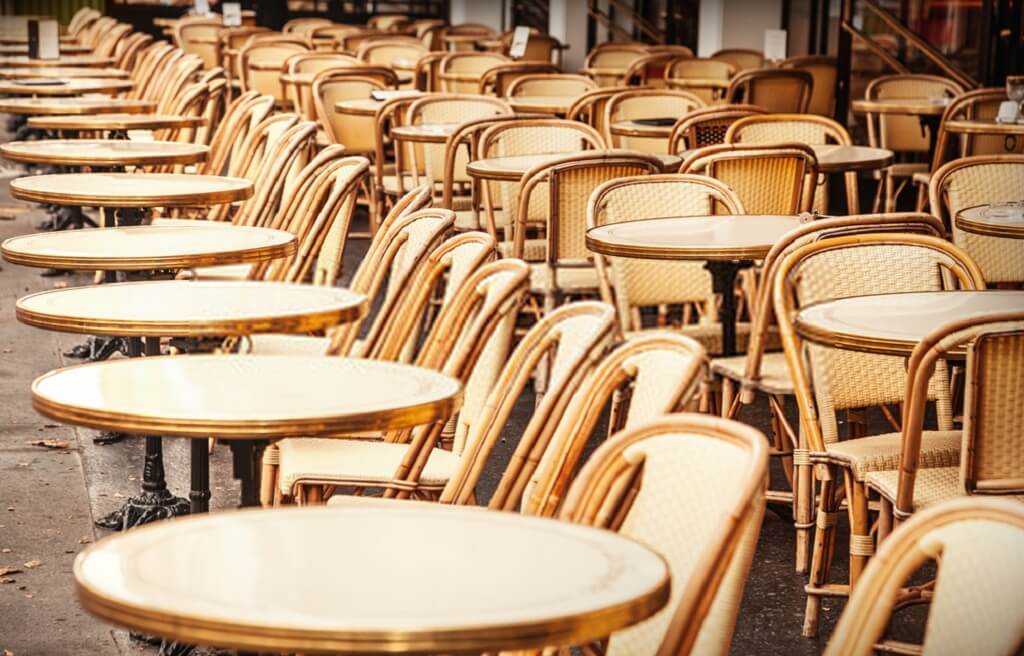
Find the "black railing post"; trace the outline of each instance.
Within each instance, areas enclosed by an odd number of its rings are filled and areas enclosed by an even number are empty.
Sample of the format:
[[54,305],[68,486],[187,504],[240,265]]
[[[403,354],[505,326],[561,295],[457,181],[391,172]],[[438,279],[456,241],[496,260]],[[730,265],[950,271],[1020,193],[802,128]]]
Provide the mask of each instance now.
[[852,59],[852,35],[841,26],[852,22],[853,10],[853,0],[842,0],[840,16],[840,25],[838,47],[838,68],[836,80],[835,99],[835,120],[842,125],[846,125],[847,121],[850,98],[850,78]]

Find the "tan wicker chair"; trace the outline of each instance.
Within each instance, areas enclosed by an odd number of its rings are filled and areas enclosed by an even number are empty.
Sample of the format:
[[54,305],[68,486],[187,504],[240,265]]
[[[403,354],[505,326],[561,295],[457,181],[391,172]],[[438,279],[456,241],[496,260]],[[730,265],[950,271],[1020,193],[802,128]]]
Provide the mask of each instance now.
[[532,74],[524,75],[511,82],[506,92],[507,97],[528,96],[580,96],[597,88],[593,80],[588,77],[581,75],[552,73],[548,74]]
[[[353,57],[338,53],[315,52],[296,54],[288,57],[283,66],[283,72],[290,75],[303,74],[315,74],[326,70],[343,69],[349,67],[362,65],[361,61]],[[312,92],[312,84],[289,83],[286,79],[282,78],[282,86],[285,96],[291,104],[295,111],[308,120],[316,120],[316,112]]]
[[[368,64],[380,66],[390,67],[411,75],[416,69],[417,62],[430,51],[418,40],[396,39],[382,39],[363,42],[357,51],[357,56]],[[400,88],[415,89],[415,81],[414,76],[409,82],[401,83]]]
[[517,61],[506,63],[498,64],[487,69],[478,80],[477,93],[484,95],[491,95],[501,98],[508,96],[509,87],[518,80],[526,76],[553,75],[560,73],[555,65],[539,62]]
[[[879,539],[884,538],[890,528],[922,509],[962,496],[999,495],[1024,503],[1024,439],[1018,413],[1024,400],[1024,308],[950,323],[933,330],[916,347],[908,362],[902,445],[898,469],[870,472],[867,476],[867,486],[882,498]],[[931,467],[921,451],[929,380],[938,362],[960,348],[966,348],[967,358],[961,456],[959,466]]]
[[261,96],[255,91],[250,91],[236,97],[225,110],[210,139],[210,151],[207,160],[197,167],[197,172],[210,175],[220,175],[224,173],[233,153],[246,138],[253,126],[259,124],[271,111],[273,104],[273,97]]
[[[476,158],[490,158],[557,153],[574,153],[584,150],[604,148],[605,142],[594,129],[576,121],[556,119],[524,119],[490,127],[480,137]],[[522,182],[506,182],[490,181],[482,184],[483,202],[488,231],[494,234],[504,255],[512,254],[513,223],[518,213],[519,190]],[[531,223],[544,221],[548,210],[546,187],[539,187],[533,198],[529,215]],[[543,256],[543,240],[536,239],[527,242],[523,254],[528,261],[540,260]]]
[[806,113],[813,94],[814,78],[808,71],[794,69],[758,69],[741,71],[731,81],[725,95],[726,102],[731,103],[741,102],[758,105],[773,113]]
[[663,89],[637,89],[622,92],[611,97],[604,106],[605,139],[611,147],[635,150],[652,153],[667,153],[667,139],[660,137],[655,138],[645,137],[620,136],[613,133],[610,128],[614,123],[622,121],[653,118],[670,118],[677,119],[704,106],[703,100],[686,91]]
[[511,60],[503,55],[492,53],[459,52],[450,54],[442,59],[439,66],[440,91],[457,93],[472,94],[477,93],[479,80],[487,70],[497,65],[511,62]]
[[[901,437],[890,412],[882,410],[897,431],[865,437],[861,412],[867,407],[903,402],[906,374],[901,357],[850,352],[821,345],[806,345],[795,332],[792,321],[799,307],[826,300],[866,294],[942,290],[945,277],[956,281],[962,289],[984,289],[984,282],[979,269],[965,253],[943,239],[921,235],[870,234],[840,237],[807,244],[787,255],[780,263],[773,282],[773,303],[801,419],[800,448],[794,458],[802,492],[798,501],[798,516],[810,517],[799,505],[811,501],[811,465],[819,465],[820,489],[814,543],[807,594],[808,599],[803,632],[806,637],[816,634],[820,597],[848,594],[855,585],[874,547],[869,524],[865,477],[870,472],[897,468]],[[960,435],[953,430],[948,370],[942,364],[933,378],[927,394],[935,401],[938,431],[926,435],[929,466],[950,466],[958,463]],[[850,528],[850,585],[826,584],[839,507],[840,479],[845,484]],[[838,413],[847,410],[850,439],[840,441]]]
[[704,349],[696,342],[684,336],[670,333],[653,333],[632,338],[624,342],[602,359],[573,396],[553,435],[535,472],[522,494],[522,513],[544,516],[556,516],[582,458],[585,447],[607,408],[610,418],[607,435],[623,429],[629,429],[686,407],[697,397],[706,370],[707,358]]
[[382,78],[366,75],[367,70],[353,67],[347,67],[343,69],[329,69],[322,71],[315,76],[312,87],[312,98],[318,121],[332,143],[343,145],[352,153],[369,154],[374,152],[375,146],[373,127],[375,123],[374,117],[354,115],[338,112],[335,106],[337,102],[344,100],[369,98],[371,91],[387,88],[387,84]]
[[679,169],[679,173],[702,173],[723,181],[740,197],[747,214],[762,214],[792,215],[812,210],[817,176],[817,162],[813,152],[808,146],[796,143],[742,145],[724,144],[699,148],[684,160]]
[[[371,232],[376,232],[378,223],[393,200],[405,195],[413,186],[411,182],[414,176],[412,167],[416,164],[412,146],[390,149],[390,128],[406,124],[408,117],[408,108],[421,97],[412,95],[391,98],[381,103],[374,116],[373,145],[373,183],[371,189],[370,220]],[[418,170],[416,175],[424,173]]]
[[311,35],[316,28],[331,26],[333,23],[329,19],[316,17],[299,17],[287,21],[282,28],[282,32],[286,34],[294,33],[306,37]]
[[989,283],[1024,283],[1024,260],[1021,256],[1019,240],[968,233],[955,226],[955,215],[963,209],[979,205],[1020,199],[1024,188],[1024,155],[981,155],[952,161],[934,172],[929,187],[929,204],[932,212],[950,226],[953,242],[968,252],[978,264]]
[[[827,144],[852,145],[852,139],[844,127],[832,119],[811,114],[769,114],[751,116],[739,119],[730,126],[726,134],[725,143],[740,143],[744,144],[793,142],[814,145]],[[859,212],[859,195],[856,171],[844,174],[847,202],[847,214],[855,214]],[[819,213],[827,213],[829,196],[828,175],[821,175],[815,191],[814,210]]]
[[[657,50],[651,49],[648,54],[633,62],[627,69],[624,75],[624,81],[626,85],[653,88],[664,88],[668,86],[664,77],[664,71],[670,63],[679,59],[681,55],[673,50]],[[692,53],[682,57],[692,57]]]
[[[676,330],[699,341],[708,351],[720,350],[721,326],[717,319],[716,305],[710,276],[700,262],[668,262],[604,256],[593,254],[598,277],[602,299],[617,306],[620,333],[629,337],[652,330]],[[623,221],[670,217],[705,216],[717,213],[742,214],[745,210],[734,192],[720,181],[703,176],[683,174],[658,174],[616,179],[602,184],[591,193],[587,209],[586,229]],[[657,307],[655,326],[644,326],[640,308]],[[676,306],[681,306],[679,319],[674,322],[669,311]],[[739,332],[745,335],[747,326],[739,325]]]
[[768,113],[764,109],[754,105],[731,105],[727,106],[713,106],[695,110],[680,119],[674,126],[669,138],[668,153],[678,154],[684,150],[725,143],[725,135],[732,123],[741,118]]
[[409,16],[402,14],[377,14],[369,18],[367,22],[367,26],[374,29],[378,29],[390,31],[400,31],[412,23]]
[[692,93],[699,97],[707,104],[718,103],[722,101],[731,79],[736,73],[736,67],[727,62],[710,59],[685,57],[673,59],[665,68],[664,77],[666,86],[670,88],[684,90]]
[[835,104],[835,90],[838,66],[836,58],[822,55],[807,55],[787,58],[780,63],[780,68],[805,71],[811,75],[814,83],[810,100],[806,112],[813,114],[830,117],[834,114]]
[[774,449],[772,455],[781,458],[783,471],[790,485],[791,495],[782,490],[769,492],[769,498],[778,501],[789,501],[793,504],[796,533],[796,571],[803,573],[808,571],[811,545],[811,512],[813,503],[808,499],[797,501],[810,492],[799,487],[800,482],[793,472],[793,450],[799,448],[798,433],[786,417],[786,397],[794,395],[793,385],[782,350],[772,350],[772,331],[777,330],[771,298],[778,263],[786,255],[807,243],[847,235],[894,232],[923,234],[941,238],[945,235],[942,225],[934,216],[918,213],[899,213],[884,215],[866,215],[826,218],[810,221],[792,230],[775,244],[763,261],[761,280],[751,307],[752,322],[746,355],[712,358],[711,373],[720,390],[719,407],[722,417],[739,420],[744,406],[752,405],[758,395],[764,395],[768,402]]
[[147,34],[137,32],[131,34],[120,42],[118,51],[115,56],[115,61],[114,66],[124,70],[133,71],[135,67],[142,50],[154,42],[153,37]]
[[631,87],[619,86],[610,86],[596,89],[585,93],[575,100],[566,116],[569,120],[580,121],[592,127],[602,135],[606,134],[605,121],[605,113],[604,109],[609,99],[623,91],[631,90]]
[[661,171],[660,162],[656,157],[628,151],[605,151],[597,153],[581,153],[536,166],[523,176],[513,228],[513,256],[519,258],[525,256],[532,197],[535,189],[542,184],[550,201],[544,228],[545,250],[543,261],[531,265],[531,291],[543,296],[543,312],[550,312],[566,295],[591,294],[597,292],[599,285],[596,271],[589,259],[590,254],[585,245],[586,216],[589,196],[600,184],[614,178],[655,173]]
[[173,42],[187,53],[196,55],[202,59],[205,69],[213,68],[221,65],[220,61],[219,32],[223,28],[221,20],[200,17],[184,18],[177,22],[173,29]]
[[[924,654],[1018,654],[1024,626],[1024,581],[1018,558],[1024,545],[1024,511],[1020,504],[1004,500],[972,498],[942,503],[919,513],[884,542],[849,601],[825,652],[826,656],[868,656],[876,653],[876,644],[891,652]],[[927,598],[929,605],[922,646],[884,638],[892,614],[909,599],[904,588],[909,577],[924,567],[934,579],[934,590]],[[937,571],[931,575],[933,562]]]
[[595,48],[589,52],[585,59],[581,73],[591,77],[598,86],[603,87],[625,85],[625,73],[635,61],[650,53],[644,44],[623,44],[609,43]]
[[309,34],[309,38],[315,42],[332,41],[334,50],[345,50],[342,46],[342,40],[345,36],[362,31],[360,27],[355,25],[333,24],[327,25],[317,26]]
[[244,27],[222,28],[218,33],[218,51],[220,55],[219,65],[224,68],[229,84],[228,91],[230,100],[240,91],[241,83],[241,71],[239,67],[239,56],[240,51],[252,36],[259,34],[273,34],[267,27]]
[[733,422],[692,414],[668,415],[619,434],[601,445],[588,461],[571,488],[560,515],[562,519],[611,529],[656,549],[668,562],[673,584],[669,604],[651,619],[611,635],[603,652],[611,656],[622,654],[728,654],[744,586],[758,537],[765,507],[764,490],[767,480],[767,459],[763,436],[753,428]]
[[760,51],[749,49],[724,49],[716,52],[711,56],[711,59],[725,62],[733,66],[737,72],[762,68],[764,65],[764,54]]
[[[869,145],[888,149],[906,158],[927,156],[931,141],[930,130],[921,125],[918,117],[898,114],[877,114],[869,112],[865,114]],[[866,87],[865,96],[866,100],[907,98],[916,99],[950,98],[963,93],[964,89],[954,81],[940,76],[915,74],[884,75],[871,81]],[[916,173],[925,173],[930,169],[927,162],[904,161],[892,165],[884,173],[876,208],[882,206],[883,197],[885,211],[893,211],[899,195]]]
[[263,94],[273,96],[278,103],[283,105],[287,101],[280,80],[280,75],[288,58],[297,53],[307,52],[311,49],[303,44],[291,41],[264,38],[250,41],[239,51],[239,73],[242,91],[253,89]]

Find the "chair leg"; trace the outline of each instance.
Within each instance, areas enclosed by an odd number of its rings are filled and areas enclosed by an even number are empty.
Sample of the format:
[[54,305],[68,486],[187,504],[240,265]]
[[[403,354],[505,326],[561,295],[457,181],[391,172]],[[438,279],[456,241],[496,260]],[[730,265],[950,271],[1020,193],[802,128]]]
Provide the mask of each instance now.
[[730,379],[723,376],[721,379],[721,402],[720,413],[723,418],[731,418],[732,411],[735,397],[735,383]]
[[261,479],[260,500],[261,506],[266,507],[274,505],[274,491],[278,489],[277,481],[277,477],[279,465],[279,450],[276,445],[271,444],[264,450],[261,465]]
[[796,508],[794,524],[796,534],[795,557],[795,568],[798,573],[806,573],[808,569],[808,562],[812,536],[811,530],[814,525],[812,521],[812,510],[814,503],[814,473],[806,446],[793,450],[793,463],[795,473],[793,491]]
[[883,497],[881,500],[881,505],[878,522],[877,539],[878,544],[881,545],[884,539],[886,539],[893,529],[893,505],[889,500]]
[[814,637],[817,633],[821,598],[824,593],[824,586],[830,562],[830,553],[829,544],[833,538],[838,511],[838,504],[835,499],[835,471],[829,467],[829,473],[821,482],[817,516],[815,524],[814,542],[808,583],[806,587],[807,595],[802,633],[803,637]]
[[851,529],[849,551],[849,574],[851,590],[855,586],[861,575],[868,560],[874,554],[874,541],[870,531],[866,485],[853,479],[853,473],[847,470],[844,474],[846,482],[848,501],[848,511]]

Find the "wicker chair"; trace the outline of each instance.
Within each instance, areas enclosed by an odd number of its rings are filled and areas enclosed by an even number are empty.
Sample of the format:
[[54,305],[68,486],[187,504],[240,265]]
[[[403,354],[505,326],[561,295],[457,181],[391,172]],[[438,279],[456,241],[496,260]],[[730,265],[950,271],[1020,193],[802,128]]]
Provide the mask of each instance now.
[[[923,127],[916,116],[892,114],[876,114],[868,111],[865,115],[867,125],[869,145],[888,149],[904,157],[923,156],[929,152],[931,137],[929,129]],[[871,81],[866,87],[865,98],[869,100],[909,98],[916,99],[949,98],[963,93],[964,89],[954,81],[940,76],[913,74],[884,75]],[[884,173],[880,194],[884,193],[884,205],[885,211],[893,211],[899,195],[916,173],[925,173],[930,169],[927,162],[901,162],[892,165]],[[875,207],[882,206],[883,196],[879,195]]]
[[[556,153],[574,153],[584,150],[604,148],[604,141],[595,130],[576,121],[556,119],[523,119],[491,127],[481,135],[475,158],[491,158]],[[504,255],[512,254],[513,223],[518,213],[519,190],[522,182],[507,182],[489,181],[482,184],[483,202],[488,231],[494,234]],[[549,207],[544,187],[539,187],[533,197],[529,215],[530,222],[544,222]],[[526,242],[523,254],[528,262],[543,259],[544,246],[543,240],[533,239]]]
[[711,104],[721,102],[729,85],[729,81],[736,73],[736,68],[728,62],[710,59],[684,57],[674,59],[665,67],[664,76],[666,86],[670,88],[684,90],[692,93],[699,97],[707,104]]
[[[374,117],[354,115],[340,112],[335,107],[340,100],[367,99],[372,91],[387,88],[389,84],[381,78],[368,75],[367,68],[347,67],[343,69],[328,69],[316,74],[312,86],[312,98],[318,121],[332,143],[343,145],[352,153],[369,154],[374,152],[375,147],[373,127],[375,123]],[[374,71],[388,70],[373,67]]]
[[[902,446],[898,469],[869,472],[866,484],[882,498],[879,539],[884,538],[890,528],[922,509],[966,495],[1000,495],[1024,502],[1024,437],[1017,413],[1024,400],[1024,310],[1008,310],[1002,313],[949,323],[934,330],[916,347],[908,362],[906,403],[904,413]],[[962,446],[959,466],[934,467],[920,466],[923,428],[929,381],[938,361],[965,347],[967,352]]]
[[974,206],[1004,201],[1019,200],[1024,183],[1024,155],[985,155],[964,158],[950,162],[934,172],[929,187],[929,204],[932,212],[950,226],[953,242],[969,253],[981,269],[988,283],[1024,283],[1024,260],[1020,253],[1020,242],[1012,239],[968,233],[955,226],[955,215],[962,210]]
[[808,71],[794,69],[758,69],[742,71],[731,80],[725,95],[726,102],[731,103],[741,102],[758,105],[773,113],[806,113],[813,94],[814,78]]
[[[679,59],[681,55],[671,50],[662,50],[656,51],[651,49],[648,54],[633,62],[627,69],[624,75],[624,81],[626,85],[653,88],[664,88],[668,86],[664,77],[664,72],[670,63]],[[682,57],[692,57],[692,53]]]
[[495,65],[485,71],[479,79],[477,93],[484,95],[493,95],[500,98],[508,97],[510,86],[520,79],[527,77],[534,77],[542,75],[555,75],[560,73],[555,65],[538,62],[518,61]]
[[241,71],[239,67],[239,54],[242,47],[248,42],[250,38],[258,34],[272,34],[267,27],[244,27],[222,28],[218,33],[218,51],[220,55],[219,65],[224,68],[229,84],[228,91],[229,99],[234,97],[240,90]]
[[[799,307],[831,299],[868,294],[943,290],[944,278],[953,278],[964,289],[983,289],[984,281],[978,268],[965,253],[943,239],[921,235],[868,234],[827,239],[802,246],[782,259],[773,281],[773,304],[801,417],[800,449],[793,454],[801,491],[798,501],[798,516],[807,517],[811,514],[799,505],[814,500],[810,490],[812,465],[823,465],[817,469],[821,481],[803,632],[806,637],[816,634],[820,597],[848,594],[854,587],[874,547],[868,519],[866,476],[870,472],[897,468],[901,440],[897,425],[884,405],[903,402],[906,377],[903,358],[852,352],[821,345],[805,345],[795,332],[792,321]],[[925,447],[930,466],[953,466],[960,460],[960,434],[953,430],[949,375],[944,364],[938,367],[927,394],[935,402],[938,431],[927,433]],[[849,585],[826,584],[839,504],[840,477],[845,486],[851,531]],[[880,405],[896,432],[864,437],[863,408]],[[838,413],[847,410],[850,439],[840,441]]]
[[120,42],[118,51],[115,56],[115,61],[114,66],[123,70],[133,71],[139,56],[142,50],[152,44],[154,40],[150,35],[136,32],[131,34]]
[[580,121],[592,127],[602,135],[606,133],[605,122],[605,113],[604,109],[609,99],[623,91],[631,90],[631,87],[619,86],[611,86],[596,89],[583,94],[575,100],[566,116],[569,120]]
[[764,109],[754,105],[731,105],[727,106],[713,106],[695,110],[683,117],[674,125],[669,138],[668,153],[677,154],[685,150],[725,143],[725,135],[730,125],[738,119],[767,113]]
[[592,49],[585,58],[584,65],[580,72],[592,78],[599,87],[617,86],[624,85],[626,72],[635,61],[649,54],[648,48],[642,44],[623,44],[609,43]]
[[[315,74],[327,70],[342,69],[354,66],[358,66],[363,62],[353,57],[338,53],[315,52],[313,53],[302,53],[290,56],[284,63],[283,72],[290,75],[303,74]],[[316,112],[313,99],[311,83],[302,84],[290,83],[282,78],[281,83],[286,97],[295,111],[308,120],[316,120]]]
[[409,16],[402,14],[377,14],[369,18],[367,22],[367,26],[373,29],[378,29],[397,32],[402,30],[411,24],[411,20]]
[[629,429],[686,407],[696,398],[706,372],[707,354],[698,343],[684,336],[668,333],[656,333],[635,337],[624,342],[603,358],[583,382],[573,397],[557,426],[534,474],[521,494],[521,509],[524,514],[555,517],[581,461],[586,443],[590,439],[607,408],[611,418],[607,431],[609,436],[620,430]]
[[660,153],[667,153],[667,140],[663,137],[630,137],[616,135],[610,130],[613,124],[620,121],[654,118],[679,118],[705,105],[702,100],[686,91],[663,89],[636,89],[622,92],[611,97],[604,106],[605,138],[610,147],[637,150],[641,152]]
[[[602,299],[617,306],[620,334],[633,336],[654,330],[673,329],[699,341],[705,349],[712,352],[720,349],[721,326],[718,320],[711,279],[701,262],[669,262],[594,255],[593,259],[597,271]],[[742,214],[745,210],[734,192],[718,180],[698,175],[658,174],[635,177],[626,177],[604,183],[590,194],[586,220],[587,229],[621,221],[668,217],[705,216],[717,213]],[[655,326],[644,326],[640,308],[657,307]],[[675,306],[682,306],[680,319],[673,325],[669,310]],[[747,331],[747,326],[743,323],[737,328],[743,336]],[[692,322],[695,313],[699,320]]]
[[764,66],[764,54],[760,51],[749,49],[724,49],[716,52],[711,56],[711,59],[725,62],[733,66],[737,72],[759,69]]
[[373,136],[374,145],[373,158],[373,180],[371,188],[370,220],[371,232],[376,232],[381,219],[392,202],[405,194],[414,186],[410,183],[415,176],[423,174],[422,170],[413,171],[415,160],[412,145],[396,148],[390,153],[388,147],[393,143],[390,139],[390,128],[406,124],[408,117],[408,109],[419,97],[414,95],[391,98],[381,103],[375,114]]
[[450,54],[441,60],[439,70],[440,90],[446,92],[473,94],[477,93],[480,78],[487,70],[497,65],[511,62],[511,60],[503,55],[492,53],[459,52]]
[[581,75],[552,73],[548,74],[531,74],[522,76],[511,82],[506,92],[507,97],[528,96],[580,96],[597,88],[593,80],[588,77]]
[[813,77],[813,89],[806,112],[813,114],[830,117],[834,114],[835,104],[835,92],[838,65],[836,58],[822,55],[807,55],[788,58],[780,63],[780,68],[805,71]]
[[513,256],[519,258],[525,256],[532,195],[541,184],[550,200],[544,228],[545,250],[543,261],[531,265],[531,291],[542,296],[544,313],[549,312],[569,294],[594,294],[599,287],[596,271],[589,259],[590,254],[585,245],[586,219],[589,195],[602,183],[615,178],[656,173],[661,170],[660,159],[629,151],[605,151],[597,153],[580,153],[536,166],[523,176],[513,228]]
[[[1024,584],[1018,557],[1024,545],[1024,511],[1020,504],[1005,500],[973,498],[944,502],[917,514],[883,543],[847,605],[825,652],[826,656],[867,656],[876,653],[876,645],[890,652],[930,655],[964,653],[993,655],[1018,653],[1024,626]],[[904,586],[910,574],[935,563],[934,589],[928,596],[928,614],[922,646],[886,639],[884,634],[893,613],[909,599]]]
[[331,20],[325,18],[313,17],[299,17],[287,21],[282,28],[282,32],[286,34],[296,34],[305,37],[310,36],[317,28],[330,26],[333,24]]
[[273,97],[261,96],[255,91],[250,91],[236,97],[226,108],[210,139],[210,149],[208,159],[197,167],[197,172],[209,175],[220,175],[224,173],[233,153],[246,138],[253,125],[258,125],[269,114],[273,106]]
[[293,55],[311,50],[306,45],[289,41],[264,39],[252,40],[239,51],[239,71],[242,91],[253,89],[263,94],[273,96],[278,104],[284,105],[287,101],[279,78],[287,59]]
[[[771,114],[751,116],[739,119],[728,128],[724,143],[769,143],[792,142],[808,144],[827,144],[852,145],[852,139],[844,127],[832,119],[811,114]],[[856,172],[851,171],[844,174],[847,200],[847,214],[855,214],[859,212],[859,195]],[[814,211],[821,213],[828,213],[828,175],[822,175],[815,190]]]
[[769,492],[769,498],[778,501],[789,501],[793,504],[796,524],[796,571],[804,573],[808,570],[811,538],[810,525],[811,500],[796,503],[803,491],[797,486],[800,482],[793,474],[793,450],[798,448],[798,434],[785,415],[786,398],[795,394],[782,350],[769,350],[773,330],[777,330],[771,300],[772,289],[778,263],[784,256],[807,243],[845,235],[891,232],[925,234],[940,238],[945,235],[941,222],[931,215],[916,213],[901,213],[885,215],[865,215],[827,218],[811,221],[792,230],[775,244],[763,261],[761,280],[751,307],[753,320],[746,355],[712,358],[710,370],[721,392],[718,406],[724,418],[739,419],[744,407],[753,404],[758,394],[767,397],[770,412],[774,451],[772,455],[782,458],[783,470],[790,485],[791,494],[781,491]]
[[220,20],[198,17],[193,18],[184,18],[176,23],[173,29],[173,42],[187,53],[196,55],[202,59],[205,68],[209,69],[220,66],[219,30],[224,29]]
[[358,26],[353,25],[335,24],[333,23],[329,25],[323,25],[315,27],[309,34],[309,38],[315,42],[320,42],[329,41],[333,43],[333,50],[345,50],[342,46],[342,39],[346,36],[363,30]]
[[667,559],[673,582],[669,603],[663,610],[646,621],[611,635],[603,651],[610,656],[621,654],[691,654],[728,653],[740,601],[758,537],[765,507],[764,490],[767,480],[767,459],[763,436],[753,428],[733,422],[692,414],[669,415],[623,432],[601,445],[592,455],[570,490],[559,518],[613,530],[654,548]]
[[723,181],[740,197],[747,214],[762,214],[792,215],[812,210],[817,176],[817,162],[813,152],[808,146],[796,143],[742,145],[724,144],[699,148],[684,160],[679,169],[679,173],[702,173]]

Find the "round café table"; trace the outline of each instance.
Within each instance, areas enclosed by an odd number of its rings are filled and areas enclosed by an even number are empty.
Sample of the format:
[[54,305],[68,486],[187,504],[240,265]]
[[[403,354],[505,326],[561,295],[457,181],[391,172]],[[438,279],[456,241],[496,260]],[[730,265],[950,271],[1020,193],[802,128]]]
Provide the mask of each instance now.
[[1000,136],[1004,138],[1004,149],[1008,155],[1016,151],[1019,139],[1024,138],[1024,123],[1020,122],[1014,123],[1002,123],[992,119],[957,119],[948,121],[944,125],[945,129],[951,134]]
[[73,55],[75,54],[62,55],[56,59],[33,59],[25,55],[0,55],[0,68],[5,67],[63,67],[67,66],[82,67],[109,67],[115,65],[115,60],[111,57],[101,57],[89,54]]
[[573,104],[579,96],[567,95],[539,95],[535,96],[519,96],[509,97],[505,99],[515,112],[533,112],[551,115],[564,115],[568,113]]
[[975,234],[1012,239],[1024,239],[1024,204],[1013,207],[999,208],[989,205],[983,205],[963,210],[956,215],[955,224],[959,229]]
[[795,330],[807,340],[832,347],[875,354],[906,356],[933,330],[949,322],[1019,311],[1024,305],[1024,290],[986,290],[982,291],[950,291],[916,292],[871,295],[837,299],[814,304],[801,309],[793,319]]
[[[16,303],[16,316],[22,323],[44,329],[73,333],[142,339],[154,354],[158,354],[160,337],[211,338],[237,337],[261,333],[302,333],[321,330],[362,318],[367,310],[366,297],[341,288],[256,281],[195,281],[161,280],[109,284],[50,290],[25,296]],[[193,440],[191,450],[192,484],[189,496],[193,513],[207,511],[210,497],[208,447],[200,440]],[[155,506],[173,511],[175,506],[155,504],[150,501],[130,503],[98,523],[107,528],[124,528],[152,518],[154,513],[139,512]]]
[[354,116],[371,117],[375,116],[377,111],[384,103],[384,101],[379,101],[372,98],[352,98],[335,102],[335,112]]
[[[894,157],[893,151],[886,149],[866,146],[833,144],[804,144],[813,151],[818,162],[818,171],[824,173],[843,173],[856,171],[875,170],[887,167],[892,164]],[[685,160],[699,149],[689,149],[678,153]],[[736,147],[742,147],[740,142]]]
[[446,143],[448,138],[459,127],[460,123],[429,123],[424,124],[397,126],[391,129],[390,134],[393,140],[417,143],[440,144]]
[[587,231],[586,244],[589,250],[605,255],[630,258],[662,260],[702,260],[713,279],[713,290],[723,298],[720,313],[723,356],[736,355],[736,317],[734,293],[738,270],[752,266],[754,260],[762,259],[782,236],[800,224],[799,217],[766,215],[717,216],[665,218],[622,222],[596,227]]
[[0,94],[39,97],[60,97],[77,96],[96,93],[111,94],[131,90],[135,84],[130,80],[115,78],[106,79],[102,78],[30,78],[28,79],[0,80]]
[[[537,166],[560,159],[573,154],[564,152],[527,155],[523,155],[475,160],[468,163],[466,172],[471,176],[483,180],[487,180],[511,182],[520,181],[525,173]],[[651,154],[661,160],[663,170],[668,171],[677,169],[682,159],[678,155],[665,154]],[[588,153],[598,151],[579,151]]]
[[124,113],[139,114],[153,111],[157,107],[154,101],[92,96],[88,97],[56,98],[0,98],[0,113],[34,116],[74,115],[113,114]]
[[75,557],[74,573],[79,602],[86,611],[106,621],[187,644],[201,644],[253,652],[357,654],[392,653],[485,653],[586,643],[646,619],[669,603],[669,569],[660,555],[617,533],[556,520],[464,507],[400,502],[368,506],[259,510],[192,517],[102,539]]
[[[460,406],[461,384],[440,372],[404,364],[366,359],[322,356],[201,355],[157,356],[105,361],[63,368],[41,376],[32,385],[32,406],[40,413],[58,421],[101,430],[128,431],[144,435],[183,437],[199,440],[204,450],[209,436],[228,441],[233,451],[235,474],[242,482],[242,506],[259,505],[260,453],[268,440],[302,436],[328,437],[365,431],[401,429],[446,420]],[[159,436],[147,439],[147,459],[151,439],[159,449]]]
[[51,139],[47,140],[11,142],[0,145],[0,156],[13,161],[59,166],[78,167],[85,166],[100,167],[147,166],[177,164],[190,164],[205,161],[209,150],[208,146],[183,142],[76,139],[68,140]]
[[619,121],[612,123],[609,127],[610,133],[617,136],[657,139],[668,139],[674,126],[678,119],[674,117],[639,119]]
[[[60,55],[79,55],[91,53],[93,49],[88,46],[72,43],[61,42],[59,45]],[[6,56],[9,55],[28,55],[28,42],[19,44],[6,44],[0,45],[0,55]]]
[[141,113],[134,114],[110,113],[111,114],[43,116],[36,116],[29,118],[27,124],[28,128],[67,131],[76,133],[82,131],[107,131],[121,133],[131,130],[144,130],[177,129],[199,127],[206,124],[206,118],[198,116],[181,116]]
[[0,79],[49,78],[120,78],[124,79],[129,77],[129,73],[121,69],[112,67],[104,68],[76,67],[66,66],[68,67],[38,68],[23,67],[19,68],[0,68]]

